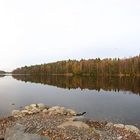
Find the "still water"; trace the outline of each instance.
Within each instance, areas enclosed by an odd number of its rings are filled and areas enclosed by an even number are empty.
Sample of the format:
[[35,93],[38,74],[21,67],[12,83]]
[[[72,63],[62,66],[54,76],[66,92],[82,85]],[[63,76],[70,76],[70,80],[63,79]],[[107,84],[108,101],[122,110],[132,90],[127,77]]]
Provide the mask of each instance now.
[[24,106],[33,103],[43,103],[50,106],[56,105],[63,106],[77,110],[77,111],[86,112],[86,116],[97,120],[104,120],[122,123],[128,124],[132,124],[140,127],[140,77],[135,78],[121,77],[123,78],[107,77],[77,77],[55,76],[48,77],[38,76],[30,76],[16,75],[12,76],[0,76],[0,116],[8,116],[13,109],[19,109]]

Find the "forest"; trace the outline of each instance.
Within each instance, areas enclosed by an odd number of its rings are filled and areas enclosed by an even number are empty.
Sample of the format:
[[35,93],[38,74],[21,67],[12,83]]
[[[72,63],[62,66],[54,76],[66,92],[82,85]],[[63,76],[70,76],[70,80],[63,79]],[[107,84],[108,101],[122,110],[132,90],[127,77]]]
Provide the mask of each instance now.
[[0,70],[0,74],[5,74],[7,72]]
[[40,75],[70,75],[91,76],[140,76],[140,53],[139,55],[134,57],[128,58],[118,59],[120,58],[110,58],[102,59],[98,58],[94,59],[90,59],[86,60],[82,59],[80,61],[74,60],[59,61],[57,62],[45,64],[35,65],[30,66],[26,66],[13,70],[12,74],[21,74]]

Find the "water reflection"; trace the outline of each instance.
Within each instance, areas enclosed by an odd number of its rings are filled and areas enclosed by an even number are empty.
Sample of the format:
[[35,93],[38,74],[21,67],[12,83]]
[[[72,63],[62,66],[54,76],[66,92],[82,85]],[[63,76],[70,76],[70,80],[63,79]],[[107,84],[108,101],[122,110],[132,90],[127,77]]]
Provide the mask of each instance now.
[[0,78],[4,77],[5,75],[0,74]]
[[40,76],[22,75],[13,75],[13,79],[14,77],[15,79],[27,82],[39,83],[44,84],[56,86],[62,88],[73,89],[80,88],[82,91],[82,89],[86,89],[93,90],[93,89],[99,91],[102,89],[106,91],[115,91],[119,92],[120,90],[123,91],[129,91],[134,93],[140,95],[140,77],[91,77],[87,76],[83,77],[61,76]]
[[[43,103],[47,105],[52,106],[56,105],[63,106],[67,108],[71,108],[79,111],[80,112],[87,112],[86,115],[87,117],[92,118],[99,120],[103,120],[112,121],[116,123],[122,123],[135,125],[140,127],[140,96],[136,96],[140,94],[139,78],[128,78],[121,77],[123,78],[95,77],[97,78],[89,77],[73,77],[57,76],[45,77],[41,76],[37,76],[31,77],[33,76],[14,75],[15,80],[10,76],[6,76],[0,79],[0,116],[6,116],[10,114],[13,109],[20,109],[21,105],[23,107],[29,104],[36,103]],[[21,83],[19,80],[26,81]],[[42,83],[40,84],[33,84],[35,83]],[[62,88],[56,88],[60,86]]]

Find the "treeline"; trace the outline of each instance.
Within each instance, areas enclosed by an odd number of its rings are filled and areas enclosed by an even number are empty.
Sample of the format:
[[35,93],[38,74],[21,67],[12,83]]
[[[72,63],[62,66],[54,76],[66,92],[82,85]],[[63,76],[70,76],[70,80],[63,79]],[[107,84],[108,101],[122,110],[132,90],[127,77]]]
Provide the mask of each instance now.
[[6,72],[5,71],[1,71],[0,69],[0,74],[5,74]]
[[79,61],[75,60],[60,61],[53,63],[43,64],[39,65],[27,66],[19,68],[13,71],[13,74],[22,74],[41,75],[64,75],[83,75],[102,76],[124,76],[122,75],[129,76],[135,76],[139,75],[140,77],[140,55],[135,57],[122,59],[117,58],[111,59],[112,58],[107,59],[103,59],[101,60],[100,58],[85,60],[83,59]]
[[81,90],[84,89],[95,90],[99,91],[103,89],[103,90],[108,91],[114,91],[118,92],[121,91],[126,91],[127,94],[128,93],[127,91],[140,95],[140,77],[112,77],[106,76],[100,77],[82,76],[56,76],[58,75],[51,76],[47,76],[39,75],[35,76],[29,75],[13,75],[13,79],[14,77],[15,79],[27,82],[38,83],[56,86],[62,88],[71,89],[75,89],[80,88]]

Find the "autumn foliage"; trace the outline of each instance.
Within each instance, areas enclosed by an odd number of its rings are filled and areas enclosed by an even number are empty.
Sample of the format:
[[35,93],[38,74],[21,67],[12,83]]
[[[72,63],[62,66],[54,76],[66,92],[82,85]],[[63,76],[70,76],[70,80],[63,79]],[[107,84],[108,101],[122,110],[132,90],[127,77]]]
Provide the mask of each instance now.
[[75,60],[60,61],[52,63],[38,65],[28,66],[23,67],[15,69],[13,72],[13,74],[22,74],[41,75],[81,75],[100,76],[140,76],[140,55],[131,58],[127,58],[121,59],[117,58],[111,59],[112,58],[107,59],[103,59],[101,60],[100,58],[85,60],[83,59],[79,61]]

